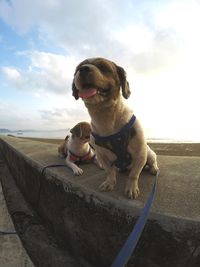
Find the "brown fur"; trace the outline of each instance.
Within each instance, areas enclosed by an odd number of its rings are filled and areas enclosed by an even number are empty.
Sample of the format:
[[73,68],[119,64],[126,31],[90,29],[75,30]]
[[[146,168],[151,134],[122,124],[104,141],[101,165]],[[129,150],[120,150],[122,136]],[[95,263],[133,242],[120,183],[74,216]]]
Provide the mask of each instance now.
[[[83,100],[87,108],[91,118],[91,123],[92,131],[102,136],[112,135],[120,130],[130,119],[133,113],[131,109],[124,103],[122,96],[127,99],[130,95],[130,91],[129,84],[126,79],[126,74],[123,68],[118,66],[114,63],[106,59],[100,58],[91,58],[84,61],[77,66],[74,77],[72,88],[75,99],[78,99],[81,94],[96,90],[96,94]],[[130,173],[125,188],[125,194],[130,198],[136,198],[139,194],[138,182],[139,176],[144,166],[148,164],[151,173],[156,174],[158,170],[156,155],[147,145],[144,136],[143,131],[138,119],[137,118],[133,126],[135,134],[130,141],[128,145],[128,151],[132,156],[132,162],[129,167]],[[107,173],[106,179],[100,186],[100,190],[105,191],[113,190],[116,183],[116,167],[110,164],[116,159],[116,155],[108,149],[96,145],[92,137],[92,143],[94,146],[98,159]]]
[[85,122],[81,122],[77,124],[70,130],[71,133],[77,137],[79,137],[81,139],[88,139],[89,141],[91,132],[91,127],[89,123]]
[[58,153],[60,157],[64,157],[67,156],[67,147],[69,136],[70,135],[67,135],[64,140],[59,146],[58,149]]

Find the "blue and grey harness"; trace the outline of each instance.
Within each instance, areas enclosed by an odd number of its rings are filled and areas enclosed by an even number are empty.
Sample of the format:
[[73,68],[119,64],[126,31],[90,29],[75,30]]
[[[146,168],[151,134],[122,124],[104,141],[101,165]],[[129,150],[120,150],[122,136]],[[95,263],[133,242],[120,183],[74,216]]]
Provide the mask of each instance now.
[[110,150],[111,151],[117,156],[117,159],[111,164],[114,165],[122,171],[126,171],[128,166],[131,164],[132,158],[131,154],[128,151],[128,147],[129,141],[136,133],[134,128],[132,127],[136,119],[135,115],[133,115],[127,124],[122,127],[120,131],[112,135],[106,136],[101,136],[93,132],[91,133],[95,140],[95,144]]

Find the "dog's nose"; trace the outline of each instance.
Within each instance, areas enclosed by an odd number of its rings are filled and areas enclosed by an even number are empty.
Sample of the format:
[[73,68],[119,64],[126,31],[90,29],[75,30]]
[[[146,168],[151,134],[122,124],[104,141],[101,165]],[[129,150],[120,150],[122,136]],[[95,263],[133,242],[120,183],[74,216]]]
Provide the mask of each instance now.
[[81,66],[79,70],[80,74],[85,74],[89,72],[91,71],[89,70],[91,70],[89,66]]

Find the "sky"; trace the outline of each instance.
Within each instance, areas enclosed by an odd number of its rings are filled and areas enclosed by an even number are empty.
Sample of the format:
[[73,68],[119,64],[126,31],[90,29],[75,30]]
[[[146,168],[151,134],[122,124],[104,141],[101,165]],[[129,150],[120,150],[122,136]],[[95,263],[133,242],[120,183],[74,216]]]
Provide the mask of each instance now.
[[0,128],[7,128],[13,130],[24,129],[47,130],[54,130],[70,128],[80,121],[91,121],[86,108],[81,100],[76,101],[72,96],[71,86],[75,68],[81,60],[91,57],[106,57],[125,69],[131,90],[131,97],[126,101],[142,124],[147,138],[168,138],[194,140],[200,141],[200,125],[199,121],[200,109],[200,36],[199,32],[200,18],[200,0],[100,0],[33,0],[0,0]]

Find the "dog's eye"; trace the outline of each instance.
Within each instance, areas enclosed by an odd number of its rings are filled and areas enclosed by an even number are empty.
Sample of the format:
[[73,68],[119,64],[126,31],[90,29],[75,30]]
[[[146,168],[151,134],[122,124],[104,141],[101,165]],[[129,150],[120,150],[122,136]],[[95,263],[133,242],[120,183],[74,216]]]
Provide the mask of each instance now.
[[105,73],[111,73],[112,71],[112,69],[110,68],[111,67],[103,63],[98,63],[97,67],[101,70],[100,71],[104,72]]

